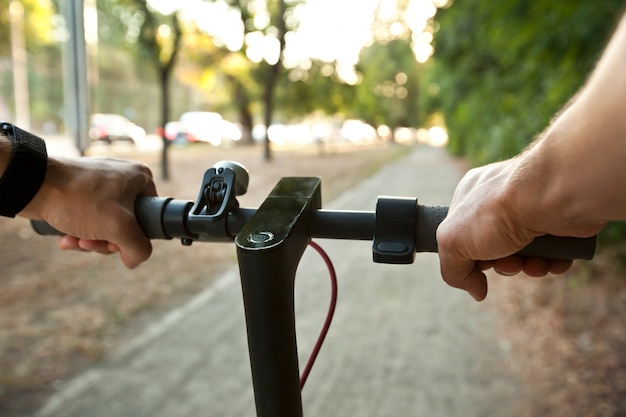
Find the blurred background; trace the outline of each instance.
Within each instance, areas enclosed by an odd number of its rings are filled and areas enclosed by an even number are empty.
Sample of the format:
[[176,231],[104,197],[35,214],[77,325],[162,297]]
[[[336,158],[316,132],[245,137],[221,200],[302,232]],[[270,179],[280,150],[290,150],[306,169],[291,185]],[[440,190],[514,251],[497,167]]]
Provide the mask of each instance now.
[[[445,128],[450,134],[452,152],[469,156],[475,164],[514,155],[545,126],[548,120],[579,87],[598,56],[624,5],[616,0],[562,2],[546,0],[529,3],[509,0],[497,4],[476,0],[453,5],[449,0],[278,1],[264,0],[186,0],[175,2],[164,0],[66,0],[1,0],[0,29],[0,117],[46,135],[69,134],[76,137],[70,95],[84,95],[80,111],[88,116],[89,132],[78,133],[92,140],[141,142],[154,135],[171,141],[205,141],[214,145],[236,141],[247,143],[265,140],[268,124],[270,140],[277,143],[346,140],[357,142],[380,140],[410,142],[431,140],[446,143],[439,130],[430,138],[428,128]],[[77,146],[82,153],[91,143],[82,136]],[[209,127],[202,136],[193,131],[203,124]]]
[[[419,81],[427,70],[425,64],[433,53],[433,36],[437,29],[434,14],[446,2],[416,1],[399,5],[394,2],[266,1],[144,1],[110,0],[66,1],[4,1],[2,17],[3,64],[0,70],[0,116],[45,135],[68,135],[81,154],[95,141],[123,141],[140,145],[157,138],[167,145],[203,141],[215,146],[264,142],[303,144],[345,141],[357,144],[376,141],[418,142],[431,140],[428,129],[435,128],[432,139],[441,144],[446,140],[441,118],[431,117],[422,106],[426,96],[420,93],[426,79]],[[269,143],[265,158],[271,159]]]
[[[45,137],[51,154],[128,156],[150,164],[164,193],[194,199],[196,182],[188,180],[192,167],[206,168],[202,161],[236,157],[275,176],[295,166],[326,174],[332,180],[325,194],[335,197],[365,174],[421,145],[445,146],[463,168],[514,156],[539,134],[553,116],[583,84],[622,13],[624,1],[490,0],[33,0],[0,0],[0,118]],[[173,282],[156,280],[157,271],[207,259],[182,260],[133,277],[133,283],[113,283],[109,291],[94,286],[109,261],[82,262],[50,255],[51,243],[36,243],[22,223],[2,221],[0,313],[0,403],[24,397],[22,405],[10,406],[19,411],[38,402],[26,394],[45,389],[77,367],[101,358],[130,319],[149,309],[162,308],[206,285],[207,281]],[[561,321],[549,330],[560,335],[562,366],[548,376],[543,366],[531,367],[528,378],[546,377],[541,389],[555,393],[533,415],[625,416],[625,330],[626,302],[623,274],[623,227],[614,224],[603,235],[604,252],[594,266],[579,267],[573,287],[546,286],[509,296],[505,308],[527,340],[539,332],[527,313],[530,307],[546,309]],[[104,308],[95,301],[79,310],[88,328],[66,326],[61,333],[57,322],[46,322],[46,313],[53,309],[69,319],[77,314],[62,311],[76,299],[102,293]],[[73,275],[81,269],[70,287],[49,277]],[[594,317],[595,334],[582,327],[580,317]],[[27,247],[36,261],[25,271],[23,252]],[[540,354],[550,342],[543,340],[531,354]],[[584,407],[579,403],[585,389],[589,398]],[[607,342],[589,347],[596,336]],[[59,297],[56,305],[49,299],[50,290]],[[44,342],[64,332],[65,339]],[[24,346],[41,346],[40,350],[24,351]],[[43,267],[48,273],[35,282]]]

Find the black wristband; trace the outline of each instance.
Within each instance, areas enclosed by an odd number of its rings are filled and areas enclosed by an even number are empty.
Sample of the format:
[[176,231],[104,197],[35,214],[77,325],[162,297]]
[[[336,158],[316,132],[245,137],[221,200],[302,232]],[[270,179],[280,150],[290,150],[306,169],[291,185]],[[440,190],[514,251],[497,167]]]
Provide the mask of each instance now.
[[0,122],[0,131],[14,142],[10,160],[4,173],[0,179],[0,216],[10,217],[12,218],[26,207],[38,192],[46,176],[48,159],[45,142],[40,138],[9,123]]

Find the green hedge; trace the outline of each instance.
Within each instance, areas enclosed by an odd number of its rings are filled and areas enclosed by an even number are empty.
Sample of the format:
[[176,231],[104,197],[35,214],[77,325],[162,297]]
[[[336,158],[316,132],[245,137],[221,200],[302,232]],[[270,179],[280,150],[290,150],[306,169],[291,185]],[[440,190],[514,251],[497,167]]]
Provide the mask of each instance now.
[[624,2],[615,0],[539,0],[535,1],[507,0],[495,2],[490,0],[462,0],[439,12],[437,19],[440,29],[436,35],[435,71],[431,71],[430,82],[439,84],[440,96],[436,104],[444,114],[450,135],[450,148],[454,153],[466,155],[477,165],[514,155],[533,139],[548,123],[551,118],[581,86],[603,49],[621,14]]

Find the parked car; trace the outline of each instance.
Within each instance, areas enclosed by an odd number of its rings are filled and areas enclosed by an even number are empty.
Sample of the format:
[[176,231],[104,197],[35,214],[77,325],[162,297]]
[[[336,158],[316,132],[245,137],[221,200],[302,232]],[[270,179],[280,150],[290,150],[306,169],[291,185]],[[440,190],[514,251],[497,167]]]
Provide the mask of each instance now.
[[160,135],[164,134],[167,140],[172,141],[174,141],[180,129],[180,123],[177,121],[172,121],[167,123],[166,124],[164,130],[164,131],[159,133]]
[[212,145],[217,146],[221,145],[223,139],[222,134],[223,117],[219,114],[214,112],[193,111],[182,114],[177,125],[178,130],[175,139],[176,142],[187,142],[191,143],[198,142],[206,142]]
[[145,140],[146,136],[145,130],[123,116],[115,114],[107,114],[99,113],[91,115],[90,120],[90,125],[89,136],[92,141],[103,141],[110,144],[114,142],[121,141],[132,143],[136,143]]
[[224,141],[229,142],[237,142],[241,140],[243,134],[242,129],[240,124],[231,122],[223,119],[220,130]]
[[373,142],[377,140],[378,136],[375,128],[368,124],[367,124],[360,120],[353,120],[351,119],[344,122],[340,130],[340,133],[343,138],[355,144],[364,144]]

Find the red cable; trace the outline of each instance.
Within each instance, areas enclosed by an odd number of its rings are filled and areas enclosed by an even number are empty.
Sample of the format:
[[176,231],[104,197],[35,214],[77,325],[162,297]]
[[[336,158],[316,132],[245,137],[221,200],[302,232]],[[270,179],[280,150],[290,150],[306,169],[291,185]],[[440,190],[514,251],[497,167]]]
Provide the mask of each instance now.
[[330,327],[334,314],[337,298],[337,278],[335,270],[331,260],[327,254],[317,243],[310,241],[309,245],[317,251],[325,262],[329,271],[331,282],[331,298],[329,307],[325,321],[316,343],[306,365],[303,370],[300,377],[300,388],[302,390],[323,344]]

